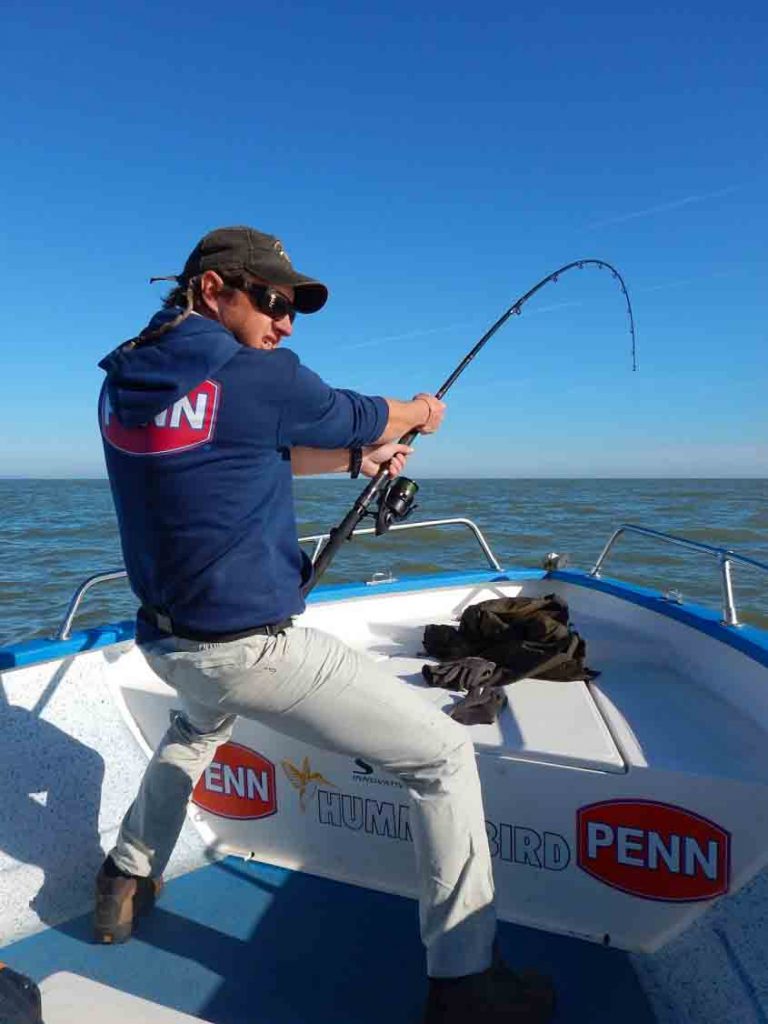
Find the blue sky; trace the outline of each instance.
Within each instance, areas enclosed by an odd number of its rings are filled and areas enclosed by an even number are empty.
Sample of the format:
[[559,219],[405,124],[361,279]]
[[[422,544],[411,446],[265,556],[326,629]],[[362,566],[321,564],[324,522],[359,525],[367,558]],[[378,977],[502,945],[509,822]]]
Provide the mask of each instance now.
[[143,326],[163,291],[147,277],[177,271],[197,239],[214,226],[244,222],[279,235],[297,267],[329,283],[332,299],[321,315],[299,319],[292,344],[303,360],[336,385],[401,397],[438,387],[473,343],[513,300],[549,271],[580,256],[614,262],[627,281],[637,320],[640,372],[633,374],[622,296],[610,277],[597,271],[574,272],[540,293],[486,348],[451,391],[445,430],[420,442],[409,471],[417,476],[765,476],[768,470],[768,188],[768,13],[763,0],[738,3],[531,5],[403,2],[255,5],[75,3],[5,3],[1,18],[5,57],[0,71],[2,234],[4,401],[0,475],[59,476],[103,475],[95,412],[100,356]]

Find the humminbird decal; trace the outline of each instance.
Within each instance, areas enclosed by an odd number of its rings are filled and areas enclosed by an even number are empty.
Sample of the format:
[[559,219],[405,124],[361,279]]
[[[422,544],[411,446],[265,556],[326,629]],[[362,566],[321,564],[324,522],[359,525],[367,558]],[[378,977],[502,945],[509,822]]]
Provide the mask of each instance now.
[[[410,805],[338,792],[330,792],[320,789],[317,794],[318,821],[321,825],[361,832],[374,836],[411,842]],[[505,822],[485,821],[491,856],[499,860],[527,867],[551,871],[563,871],[571,861],[571,851],[567,840],[557,833],[537,830]]]
[[290,783],[299,793],[299,801],[302,812],[306,810],[306,802],[314,796],[317,791],[318,783],[335,788],[334,784],[329,781],[319,772],[312,772],[309,759],[306,755],[302,763],[301,768],[297,768],[289,759],[280,762]]
[[188,450],[209,442],[214,434],[219,402],[219,385],[211,380],[206,380],[160,413],[148,424],[135,427],[125,427],[119,421],[111,408],[106,387],[103,391],[101,407],[101,427],[103,436],[112,447],[131,455],[161,455]]
[[637,897],[661,901],[688,902],[711,899],[728,892],[730,871],[730,834],[718,825],[695,813],[676,806],[648,800],[613,800],[582,807],[577,813],[578,849],[578,866],[601,882]]
[[412,841],[409,819],[410,807],[407,805],[367,798],[341,793],[331,793],[320,789],[317,794],[318,818],[320,824],[357,831],[363,831],[369,834],[398,839],[402,841]]
[[519,865],[553,871],[563,871],[571,862],[571,851],[567,840],[560,834],[548,831],[541,832],[527,827],[503,822],[496,824],[486,820],[486,828],[492,857]]
[[198,782],[193,793],[192,802],[199,807],[219,817],[247,820],[267,817],[277,812],[277,801],[274,765],[261,754],[240,744],[228,742],[219,747],[213,760]]

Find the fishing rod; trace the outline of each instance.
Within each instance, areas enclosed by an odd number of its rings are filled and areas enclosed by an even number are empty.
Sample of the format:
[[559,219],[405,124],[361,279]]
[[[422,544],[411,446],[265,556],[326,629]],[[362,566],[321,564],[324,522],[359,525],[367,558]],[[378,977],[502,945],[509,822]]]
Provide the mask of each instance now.
[[[373,516],[376,520],[376,536],[386,532],[394,520],[403,520],[415,510],[414,500],[419,485],[403,476],[391,481],[386,467],[382,467],[362,492],[340,523],[330,531],[329,537],[314,563],[312,576],[304,588],[305,595],[313,589],[344,542],[351,540],[354,530],[364,517]],[[570,262],[547,275],[513,303],[480,339],[436,392],[435,397],[441,400],[463,372],[494,334],[513,316],[520,316],[523,307],[537,292],[548,284],[557,282],[561,275],[572,269],[590,266],[608,270],[618,283],[626,302],[631,339],[632,367],[634,372],[637,368],[635,323],[628,292],[621,274],[611,264],[599,259],[587,258]],[[399,439],[402,444],[411,445],[420,432],[415,428]],[[378,496],[379,502],[378,513],[369,512],[369,506]]]

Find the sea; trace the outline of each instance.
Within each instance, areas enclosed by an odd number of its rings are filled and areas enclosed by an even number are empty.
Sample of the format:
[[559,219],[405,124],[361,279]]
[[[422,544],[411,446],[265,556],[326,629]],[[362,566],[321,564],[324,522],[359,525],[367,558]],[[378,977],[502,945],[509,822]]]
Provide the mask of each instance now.
[[[416,509],[409,521],[465,517],[478,524],[502,567],[538,567],[549,552],[567,555],[571,567],[591,569],[615,527],[627,522],[724,548],[768,564],[768,479],[425,479],[420,481]],[[122,567],[119,537],[108,484],[105,480],[5,480],[0,480],[0,646],[56,633],[77,585],[93,573]],[[457,526],[435,527],[356,539],[345,545],[325,576],[327,583],[369,580],[375,572],[400,578],[407,574],[486,567],[485,557],[470,531]],[[676,591],[683,600],[720,608],[720,581],[716,558],[625,533],[610,556],[601,574],[651,586],[663,592]],[[361,490],[360,482],[345,479],[301,478],[295,484],[298,533],[303,536],[326,532],[342,518]],[[134,617],[136,602],[124,580],[95,586],[85,597],[73,629]],[[768,572],[736,564],[733,573],[738,612],[742,622],[768,629]]]

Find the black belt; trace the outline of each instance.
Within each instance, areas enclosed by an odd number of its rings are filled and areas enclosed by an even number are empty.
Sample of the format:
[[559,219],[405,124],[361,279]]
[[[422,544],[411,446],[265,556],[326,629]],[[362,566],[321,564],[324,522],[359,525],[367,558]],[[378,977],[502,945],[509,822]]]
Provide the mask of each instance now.
[[277,635],[293,625],[293,620],[289,617],[276,623],[266,624],[247,628],[239,631],[227,633],[219,633],[187,630],[173,622],[168,615],[150,607],[142,605],[139,610],[139,616],[145,621],[163,633],[194,641],[220,643],[233,641],[256,635]]

